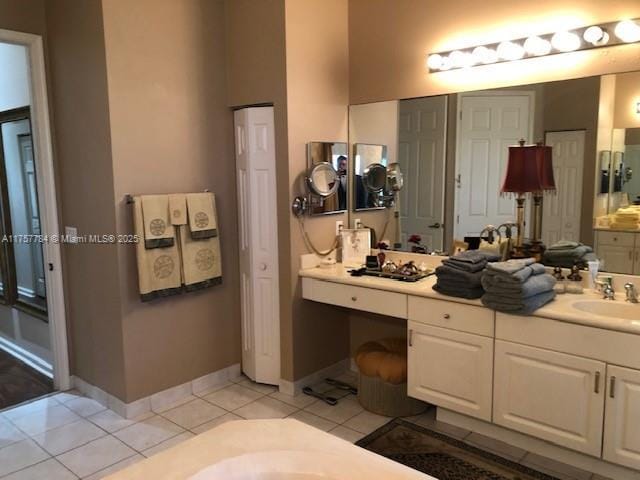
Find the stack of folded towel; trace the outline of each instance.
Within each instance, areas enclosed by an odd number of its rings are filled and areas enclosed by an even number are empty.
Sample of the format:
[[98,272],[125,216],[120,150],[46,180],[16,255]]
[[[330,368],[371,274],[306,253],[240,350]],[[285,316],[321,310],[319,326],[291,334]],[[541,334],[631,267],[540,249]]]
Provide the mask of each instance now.
[[492,309],[512,314],[523,315],[528,315],[555,298],[554,288],[556,280],[553,276],[546,273],[543,265],[531,258],[504,261],[488,264],[482,276],[481,284],[486,293],[482,296],[482,303]]
[[471,250],[463,252],[444,260],[441,265],[436,270],[437,281],[433,288],[436,291],[445,295],[471,299],[481,298],[484,293],[481,283],[482,272],[489,262],[493,262],[499,260],[500,256],[494,253],[478,250]]
[[592,248],[581,243],[572,241],[561,240],[547,248],[543,255],[543,263],[548,266],[556,266],[570,268],[577,263],[585,263],[596,258]]
[[615,213],[610,224],[610,228],[622,230],[632,230],[640,228],[640,207],[633,205],[628,207],[619,208]]

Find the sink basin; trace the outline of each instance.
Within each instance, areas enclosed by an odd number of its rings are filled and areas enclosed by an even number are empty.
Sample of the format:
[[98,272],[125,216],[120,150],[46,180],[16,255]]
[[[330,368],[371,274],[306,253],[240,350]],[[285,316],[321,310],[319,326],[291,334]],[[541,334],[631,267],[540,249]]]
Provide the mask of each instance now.
[[616,318],[628,320],[640,320],[640,305],[628,304],[605,300],[584,300],[580,301],[577,301],[572,304],[573,308],[587,313],[610,318]]

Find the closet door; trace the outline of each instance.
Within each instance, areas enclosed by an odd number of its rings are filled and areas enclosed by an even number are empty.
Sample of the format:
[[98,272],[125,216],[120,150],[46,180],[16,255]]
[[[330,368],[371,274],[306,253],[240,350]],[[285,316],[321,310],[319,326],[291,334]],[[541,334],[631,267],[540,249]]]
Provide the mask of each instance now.
[[273,107],[256,107],[235,111],[235,133],[237,178],[240,261],[242,325],[242,371],[253,380],[262,383],[278,385],[280,378],[280,338],[276,190],[275,142],[273,112]]

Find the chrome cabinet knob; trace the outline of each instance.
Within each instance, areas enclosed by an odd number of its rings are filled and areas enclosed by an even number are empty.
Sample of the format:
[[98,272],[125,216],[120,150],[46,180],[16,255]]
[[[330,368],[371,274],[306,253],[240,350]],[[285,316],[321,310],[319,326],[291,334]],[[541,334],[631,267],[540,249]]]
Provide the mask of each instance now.
[[450,314],[446,313],[443,315],[445,319],[450,319]]
[[351,299],[351,300],[355,302],[356,300],[357,302],[357,298],[356,296],[352,296]]

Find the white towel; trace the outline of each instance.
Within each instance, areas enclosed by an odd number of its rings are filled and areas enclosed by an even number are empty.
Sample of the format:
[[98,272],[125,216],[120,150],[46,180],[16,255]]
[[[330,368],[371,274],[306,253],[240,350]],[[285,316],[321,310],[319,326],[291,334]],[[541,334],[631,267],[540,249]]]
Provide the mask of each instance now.
[[222,282],[222,275],[219,237],[215,237],[200,239],[193,239],[189,225],[179,226],[181,248],[182,252],[182,275],[186,290],[190,291],[211,286],[216,285]]
[[218,236],[216,214],[215,197],[213,193],[208,192],[202,193],[194,193],[186,194],[186,198],[188,214],[188,222],[192,238],[197,239],[211,238]]
[[141,203],[142,220],[145,228],[139,233],[143,234],[145,248],[150,249],[168,247],[174,245],[175,241],[175,232],[169,219],[169,200],[167,195],[144,195],[139,197],[138,203]]
[[[176,294],[182,292],[181,281],[181,266],[179,248],[176,244],[162,248],[147,249],[143,242],[137,242],[136,251],[138,271],[139,292],[142,300],[147,301]],[[142,238],[145,228],[143,220],[142,202],[140,197],[134,197],[134,224],[136,233]],[[175,237],[174,227],[170,224],[168,228]]]

